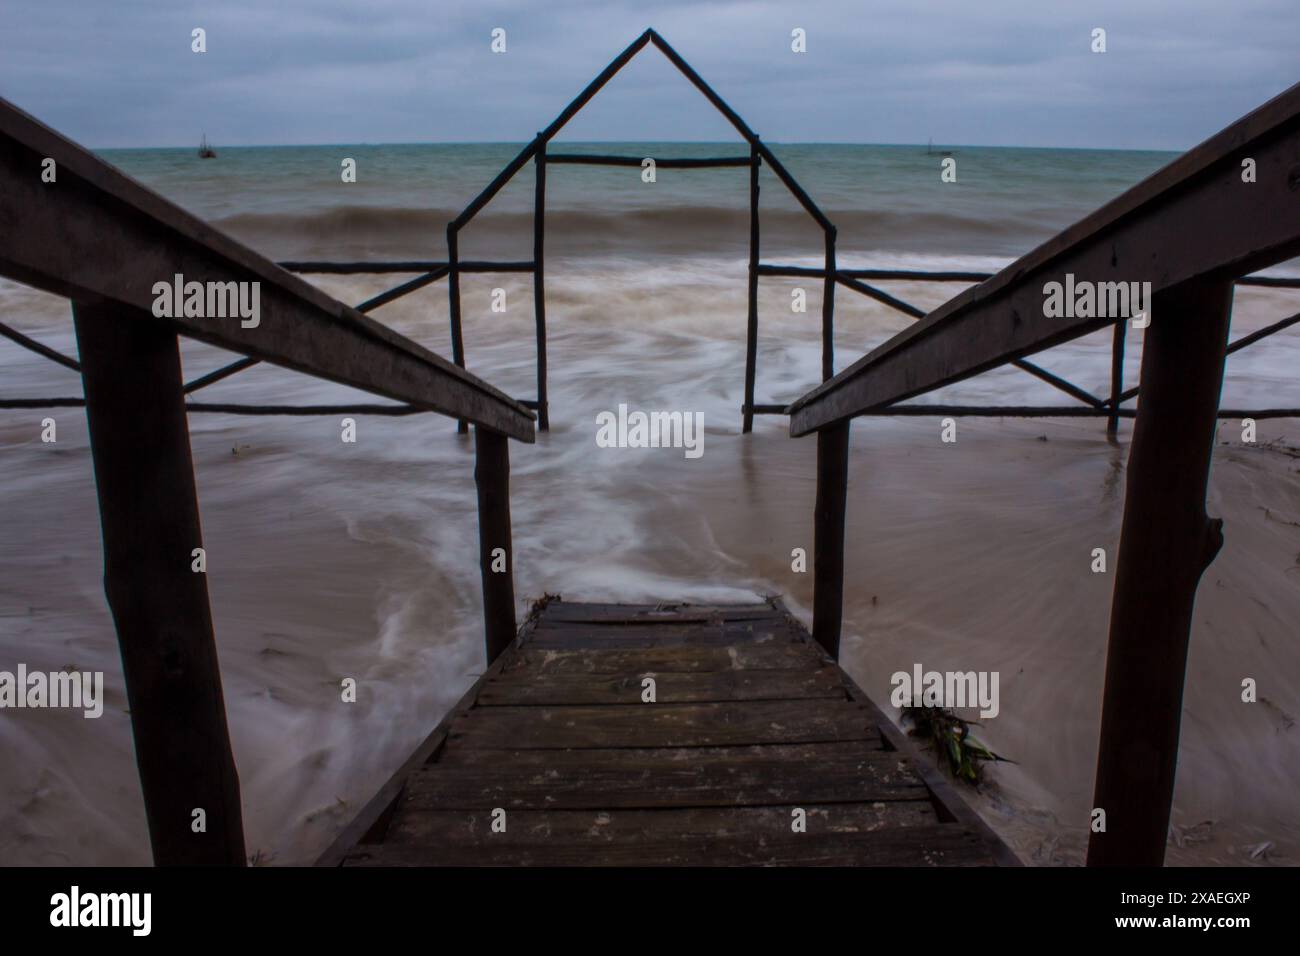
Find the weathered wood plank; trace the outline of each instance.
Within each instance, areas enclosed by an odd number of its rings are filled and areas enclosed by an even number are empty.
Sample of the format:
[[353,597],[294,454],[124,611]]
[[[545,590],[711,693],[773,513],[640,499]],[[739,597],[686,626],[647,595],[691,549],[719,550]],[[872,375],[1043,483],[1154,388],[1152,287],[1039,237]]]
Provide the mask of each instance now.
[[628,649],[582,649],[538,648],[530,641],[522,646],[514,660],[507,664],[506,671],[512,673],[519,670],[534,671],[539,675],[551,673],[598,673],[624,676],[649,672],[662,673],[693,673],[731,670],[780,669],[821,666],[824,657],[808,643],[775,643],[742,645],[733,647],[713,646],[682,646],[663,648]]
[[664,604],[657,605],[635,604],[591,604],[556,601],[547,605],[541,619],[548,624],[560,622],[585,623],[630,623],[664,621],[680,624],[702,621],[781,620],[781,615],[770,604],[716,605]]
[[647,704],[583,707],[478,707],[457,717],[448,737],[464,746],[495,749],[631,747],[694,747],[875,739],[878,735],[861,705],[846,701],[812,699],[798,702],[767,701],[689,704]]
[[872,739],[790,744],[758,744],[709,747],[634,747],[599,749],[540,750],[536,749],[488,750],[455,745],[441,752],[438,765],[481,766],[517,766],[541,770],[569,770],[603,764],[637,768],[649,772],[658,769],[679,767],[682,762],[715,761],[731,766],[765,766],[776,762],[815,763],[821,761],[855,761],[888,752],[877,737]]
[[808,833],[762,842],[747,836],[731,836],[689,841],[668,837],[637,843],[556,843],[535,847],[504,842],[490,842],[476,846],[443,846],[379,845],[360,848],[344,862],[350,866],[732,866],[744,865],[859,866],[989,866],[994,862],[980,834],[963,826],[939,825],[857,833]]
[[432,810],[655,808],[699,806],[756,806],[916,800],[927,798],[928,792],[906,761],[871,740],[829,745],[686,748],[640,748],[572,751],[486,751],[449,746],[439,761],[412,774],[398,816]]
[[681,645],[707,645],[724,646],[734,644],[776,642],[792,643],[801,640],[801,635],[784,621],[749,621],[722,623],[669,624],[665,623],[625,625],[564,623],[554,624],[541,621],[530,642],[537,647],[643,649]]
[[477,706],[522,705],[635,704],[642,702],[643,678],[654,677],[656,702],[668,703],[825,698],[845,698],[844,689],[837,668],[823,667],[818,669],[766,670],[659,674],[652,672],[614,676],[579,673],[540,674],[517,670],[489,682],[478,695]]
[[[753,807],[715,808],[579,810],[507,810],[505,833],[493,832],[491,810],[431,811],[410,814],[397,821],[387,835],[386,843],[426,846],[435,852],[443,846],[478,847],[495,842],[521,847],[544,848],[558,843],[585,844],[594,852],[609,844],[636,845],[667,837],[689,843],[724,837],[751,837],[755,842],[792,841],[810,834],[870,833],[888,829],[933,825],[939,823],[933,807],[926,799],[905,801],[811,805],[797,808],[793,805]],[[792,831],[793,810],[804,809],[807,829],[805,835]]]

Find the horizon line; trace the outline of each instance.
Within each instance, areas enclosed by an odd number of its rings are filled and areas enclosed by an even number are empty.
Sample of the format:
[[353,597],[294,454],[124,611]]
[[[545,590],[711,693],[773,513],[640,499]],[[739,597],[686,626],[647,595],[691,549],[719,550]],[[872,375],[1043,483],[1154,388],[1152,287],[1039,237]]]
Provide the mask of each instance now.
[[[873,147],[924,147],[936,149],[1005,149],[1055,151],[1183,153],[1187,148],[1094,146],[1055,146],[959,143],[869,142],[842,140],[763,140],[770,146],[850,146]],[[353,141],[298,143],[216,143],[208,140],[208,145],[228,149],[329,148],[337,147],[444,146],[526,146],[531,140],[494,139],[489,140],[401,141]],[[560,145],[598,145],[648,143],[659,143],[675,145],[704,145],[745,146],[745,141],[699,139],[661,140],[595,139],[560,141]],[[158,150],[197,150],[197,145],[155,145],[138,146],[86,146],[93,152]]]

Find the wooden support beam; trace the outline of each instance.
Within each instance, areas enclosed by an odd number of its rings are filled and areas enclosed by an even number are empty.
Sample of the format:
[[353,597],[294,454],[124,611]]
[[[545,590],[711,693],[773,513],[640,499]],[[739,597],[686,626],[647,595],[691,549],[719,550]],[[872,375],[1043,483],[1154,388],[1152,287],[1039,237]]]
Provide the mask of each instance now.
[[814,599],[813,638],[833,659],[838,660],[842,616],[844,565],[843,555],[844,549],[849,450],[849,424],[847,420],[817,433],[817,476],[814,527]]
[[[193,550],[202,547],[199,510],[192,465],[176,332],[149,317],[127,316],[121,306],[77,304],[74,309],[104,547],[104,587],[117,632],[154,862],[159,865],[246,864],[239,785],[228,733],[205,573],[192,571]],[[196,810],[204,811],[205,832],[194,832]]]
[[475,430],[476,461],[474,474],[477,490],[479,517],[479,531],[487,661],[490,665],[513,641],[516,633],[509,489],[509,462],[508,441],[505,436],[477,426]]
[[547,346],[544,275],[545,203],[547,156],[544,142],[534,157],[536,172],[534,218],[534,299],[536,326],[537,356],[536,361],[538,426],[541,431],[549,431],[549,417],[547,391]]
[[5,325],[0,322],[0,334],[25,348],[73,371],[80,372],[80,364],[75,360],[30,338],[22,333]]
[[1117,435],[1119,420],[1119,411],[1123,389],[1123,370],[1127,324],[1127,320],[1121,320],[1115,323],[1113,333],[1111,374],[1110,409],[1107,426],[1107,435],[1113,437]]
[[[448,224],[446,232],[449,261],[448,277],[450,329],[453,351],[453,363],[460,368],[465,369],[465,360],[461,316],[461,307],[458,254],[458,226],[453,222]],[[464,418],[458,420],[457,431],[461,434],[468,434],[468,424]]]
[[744,405],[742,424],[742,433],[751,433],[753,424],[753,411],[756,376],[756,361],[758,326],[758,304],[757,300],[760,229],[759,206],[759,181],[760,159],[757,148],[751,145],[750,198],[750,252],[748,282],[748,303]]
[[[655,167],[661,169],[690,169],[736,167],[750,166],[754,159],[741,156],[734,157],[686,158],[654,157]],[[554,153],[547,158],[553,164],[614,166],[623,167],[641,167],[646,157],[642,156]]]
[[833,319],[834,309],[834,298],[836,283],[836,257],[835,248],[836,234],[834,228],[826,228],[825,233],[825,272],[823,288],[822,315],[822,380],[827,381],[834,377],[834,323]]
[[1174,788],[1185,670],[1197,582],[1222,545],[1221,520],[1206,517],[1205,501],[1229,325],[1231,282],[1217,280],[1183,284],[1154,296],[1152,322],[1145,335],[1141,373],[1142,396],[1132,436],[1125,505],[1112,605],[1094,806],[1105,811],[1106,831],[1090,833],[1088,865],[1161,865],[1164,857]]

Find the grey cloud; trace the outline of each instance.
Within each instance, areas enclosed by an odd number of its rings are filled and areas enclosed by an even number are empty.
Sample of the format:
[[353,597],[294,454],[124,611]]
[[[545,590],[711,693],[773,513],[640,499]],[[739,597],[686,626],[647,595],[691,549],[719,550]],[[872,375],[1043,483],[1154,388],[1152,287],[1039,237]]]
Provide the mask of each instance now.
[[[596,72],[646,26],[655,26],[764,137],[775,141],[936,142],[964,144],[1186,148],[1297,80],[1293,40],[1300,14],[1292,0],[1143,0],[1096,0],[1084,6],[1016,0],[913,0],[885,5],[838,0],[809,3],[729,2],[646,4],[630,0],[442,3],[421,0],[225,0],[220,2],[0,0],[0,94],[90,146],[192,145],[200,130],[224,144],[341,142],[523,140],[547,123]],[[582,139],[723,138],[729,129],[665,63],[638,63],[565,132]],[[509,53],[491,54],[488,34],[497,25],[508,31]],[[1108,30],[1108,53],[1089,53],[1089,33],[1096,25]],[[208,54],[188,50],[193,26],[208,30]],[[809,53],[790,53],[790,30],[807,29]]]

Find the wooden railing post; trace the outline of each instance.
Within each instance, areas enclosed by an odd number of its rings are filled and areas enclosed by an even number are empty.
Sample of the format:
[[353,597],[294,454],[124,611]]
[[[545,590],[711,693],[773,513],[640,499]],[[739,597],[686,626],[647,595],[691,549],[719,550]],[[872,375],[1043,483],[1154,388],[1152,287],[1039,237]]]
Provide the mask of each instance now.
[[1160,865],[1164,858],[1174,787],[1185,671],[1193,606],[1199,579],[1222,545],[1221,521],[1206,517],[1205,502],[1229,325],[1231,282],[1188,282],[1155,295],[1143,349],[1140,399],[1129,455],[1126,498],[1112,604],[1094,808],[1104,810],[1106,830],[1090,833],[1088,865]]
[[845,526],[850,422],[846,419],[817,432],[817,473],[814,532],[814,594],[813,637],[833,659],[838,660],[842,616]]
[[[458,247],[458,230],[454,222],[447,225],[448,273],[450,331],[454,364],[465,369],[465,361],[461,315],[460,278]],[[468,431],[468,423],[461,418],[458,422],[458,433],[465,435]]]
[[476,461],[474,474],[477,489],[481,572],[484,608],[486,657],[489,665],[513,642],[516,633],[509,489],[509,461],[508,440],[504,435],[476,425],[475,432]]
[[756,361],[758,326],[758,278],[760,229],[759,210],[759,185],[760,155],[756,144],[751,144],[750,189],[750,250],[748,284],[748,305],[744,402],[742,433],[751,433],[753,424],[756,376]]
[[185,408],[177,334],[152,320],[117,307],[77,303],[74,310],[103,540],[105,592],[117,631],[139,771],[154,860],[157,865],[246,864],[239,785],[228,732],[205,573],[193,571],[194,550],[203,547]]
[[836,230],[829,226],[825,231],[825,273],[822,308],[822,370],[823,382],[834,376],[834,346],[833,342],[834,328],[834,300],[837,281],[836,274]]
[[1127,320],[1122,318],[1114,325],[1112,351],[1110,413],[1107,424],[1107,433],[1111,438],[1117,435],[1119,419],[1120,400],[1123,390],[1123,369]]
[[538,428],[543,431],[549,431],[549,418],[547,388],[547,348],[544,279],[544,231],[546,173],[547,161],[546,152],[547,142],[543,140],[534,157],[536,174],[534,221],[534,296],[537,349],[537,396]]

